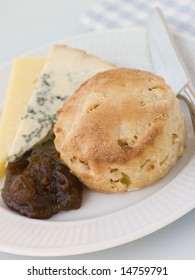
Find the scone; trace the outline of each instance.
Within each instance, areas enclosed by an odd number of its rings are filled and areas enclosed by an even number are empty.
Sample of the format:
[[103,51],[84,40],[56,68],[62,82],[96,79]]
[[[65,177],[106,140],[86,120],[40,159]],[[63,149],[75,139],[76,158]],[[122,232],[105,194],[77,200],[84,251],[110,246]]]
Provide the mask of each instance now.
[[109,193],[135,190],[154,183],[166,174],[182,154],[185,146],[185,124],[184,117],[181,111],[179,102],[169,86],[165,83],[164,79],[151,73],[132,69],[123,68],[119,69],[110,70],[97,74],[82,85],[73,96],[66,100],[64,106],[59,110],[57,123],[54,128],[55,137],[55,146],[60,154],[61,158],[74,174],[89,188],[96,191]]

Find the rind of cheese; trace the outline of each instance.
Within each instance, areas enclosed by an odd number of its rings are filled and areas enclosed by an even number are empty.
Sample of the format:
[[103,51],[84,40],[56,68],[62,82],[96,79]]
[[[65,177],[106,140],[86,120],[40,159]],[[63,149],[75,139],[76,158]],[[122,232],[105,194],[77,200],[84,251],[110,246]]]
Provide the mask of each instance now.
[[25,112],[26,107],[42,69],[45,62],[45,58],[37,57],[24,57],[22,58],[18,58],[14,60],[7,92],[4,105],[2,114],[0,120],[0,177],[4,175],[5,171],[5,166],[7,157],[14,138],[19,127],[22,118]]
[[89,54],[82,50],[70,48],[64,45],[54,45],[47,59],[44,67],[29,103],[25,114],[19,128],[8,156],[8,161],[10,162],[15,160],[21,156],[27,151],[31,150],[34,146],[44,141],[52,131],[57,118],[57,112],[62,106],[65,99],[69,96],[71,96],[82,83],[97,73],[113,68],[115,68],[115,66],[102,60],[99,57]]

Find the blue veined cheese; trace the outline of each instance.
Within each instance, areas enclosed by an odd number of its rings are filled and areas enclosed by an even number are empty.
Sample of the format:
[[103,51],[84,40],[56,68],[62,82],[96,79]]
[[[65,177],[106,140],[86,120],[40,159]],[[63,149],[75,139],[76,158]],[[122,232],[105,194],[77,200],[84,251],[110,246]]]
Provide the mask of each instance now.
[[11,162],[19,158],[26,152],[32,149],[36,145],[45,141],[51,134],[57,118],[57,112],[62,106],[66,98],[74,93],[79,86],[85,81],[97,73],[113,68],[115,68],[115,66],[95,56],[78,49],[74,49],[64,45],[54,45],[47,59],[41,74],[33,92],[32,96],[26,109],[25,114],[22,119],[19,127],[8,155],[7,161]]

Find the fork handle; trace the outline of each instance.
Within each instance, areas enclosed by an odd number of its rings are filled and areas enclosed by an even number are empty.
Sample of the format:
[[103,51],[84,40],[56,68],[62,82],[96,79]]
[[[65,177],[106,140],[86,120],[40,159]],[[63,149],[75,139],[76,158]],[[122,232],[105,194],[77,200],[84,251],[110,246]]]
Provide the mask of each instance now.
[[188,83],[182,91],[178,94],[178,98],[184,100],[187,105],[190,112],[192,123],[194,132],[195,134],[195,95],[189,83]]

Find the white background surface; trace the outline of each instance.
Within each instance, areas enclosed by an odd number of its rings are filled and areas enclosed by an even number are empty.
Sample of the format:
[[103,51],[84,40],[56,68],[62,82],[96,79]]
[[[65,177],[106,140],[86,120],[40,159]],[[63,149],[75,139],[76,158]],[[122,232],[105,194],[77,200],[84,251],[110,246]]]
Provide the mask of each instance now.
[[[96,0],[83,0],[81,1],[75,0],[0,0],[0,66],[13,58],[31,50],[35,48],[68,36],[77,34],[88,31],[79,21],[79,17],[86,12],[90,5],[98,1]],[[148,236],[130,243],[114,248],[98,252],[75,256],[54,258],[57,259],[195,259],[195,209],[182,218],[168,226]],[[35,259],[32,257],[24,257],[0,252],[0,259]]]

